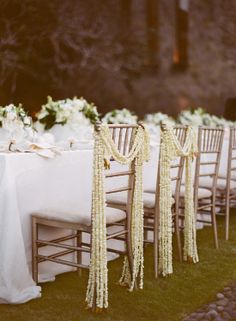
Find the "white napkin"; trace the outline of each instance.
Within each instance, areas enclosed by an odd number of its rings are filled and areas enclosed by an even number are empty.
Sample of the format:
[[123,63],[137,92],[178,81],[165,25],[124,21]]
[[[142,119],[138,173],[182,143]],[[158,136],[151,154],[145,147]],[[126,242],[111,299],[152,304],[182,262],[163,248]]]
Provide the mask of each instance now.
[[42,135],[40,135],[38,134],[33,140],[28,142],[29,150],[31,152],[37,153],[39,155],[46,158],[52,158],[56,156],[56,155],[60,153],[59,149],[55,146],[54,136],[52,134],[46,133]]
[[28,135],[27,139],[22,139],[21,141],[17,141],[12,139],[10,141],[10,139],[0,142],[0,151],[5,152],[22,152],[22,153],[26,152],[35,153],[43,157],[48,158],[53,158],[57,155],[60,154],[60,150],[55,146],[54,138],[52,134],[48,134],[48,133],[41,135],[35,132],[30,132],[30,135]]
[[47,158],[53,158],[57,155],[60,154],[59,150],[54,146],[49,147],[44,146],[41,144],[34,143],[30,143],[29,148],[29,152],[38,154],[40,156]]
[[60,141],[55,145],[58,147],[62,150],[66,151],[71,150],[89,150],[93,149],[94,143],[95,142],[91,139],[80,139],[80,140],[73,138],[75,137],[71,137],[65,140]]

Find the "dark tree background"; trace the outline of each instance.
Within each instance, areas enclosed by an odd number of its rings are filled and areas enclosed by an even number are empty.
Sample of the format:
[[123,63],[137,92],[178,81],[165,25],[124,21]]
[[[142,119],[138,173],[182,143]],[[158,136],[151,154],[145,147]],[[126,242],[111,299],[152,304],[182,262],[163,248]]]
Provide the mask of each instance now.
[[189,0],[187,32],[185,37],[188,56],[188,63],[183,70],[174,68],[173,52],[178,33],[176,6],[180,2],[173,0],[45,0],[0,0],[0,105],[22,102],[29,111],[37,111],[46,100],[46,95],[52,95],[56,99],[82,95],[89,101],[94,101],[100,111],[105,112],[111,108],[126,107],[142,115],[148,112],[160,110],[172,114],[176,113],[176,99],[181,94],[185,94],[197,105],[201,105],[210,111],[221,114],[226,99],[235,96],[236,64],[236,5],[235,0],[200,1],[196,0]]

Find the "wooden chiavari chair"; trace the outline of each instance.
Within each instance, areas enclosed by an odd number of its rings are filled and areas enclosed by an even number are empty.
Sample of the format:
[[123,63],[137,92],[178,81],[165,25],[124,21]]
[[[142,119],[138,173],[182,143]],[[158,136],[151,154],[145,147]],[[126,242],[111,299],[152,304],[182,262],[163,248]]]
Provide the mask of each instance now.
[[[90,253],[90,243],[82,241],[82,233],[87,233],[91,235],[92,229],[91,213],[61,213],[59,208],[57,212],[41,212],[32,214],[32,272],[33,278],[38,284],[38,264],[47,261],[70,266],[76,268],[80,273],[83,268],[90,267],[82,262],[82,252]],[[120,178],[123,184],[124,177],[126,182],[125,186],[113,188],[106,191],[107,196],[125,191],[127,196],[125,210],[117,209],[106,207],[106,221],[108,230],[107,233],[107,240],[115,239],[125,241],[125,249],[115,249],[107,246],[107,251],[118,254],[127,254],[130,266],[132,270],[132,256],[130,230],[131,232],[131,211],[134,182],[134,160],[128,170],[124,169],[124,165],[119,165],[119,171],[113,171],[113,164],[117,163],[111,158],[111,169],[106,170],[106,181],[110,180],[113,181]],[[139,125],[109,125],[110,130],[114,141],[120,152],[126,155],[132,147],[133,142],[137,129]],[[57,239],[47,240],[39,238],[38,232],[40,226],[47,226],[64,229],[72,230],[73,232],[66,236]],[[55,249],[61,249],[63,250],[49,255],[39,254],[39,249],[46,246],[55,247]],[[60,258],[71,253],[76,253],[76,260],[71,261]],[[73,245],[65,244],[63,242],[69,240],[73,240]],[[109,232],[109,227],[119,228],[119,230]],[[99,124],[95,124],[95,130],[99,130]],[[120,169],[123,166],[122,170]]]
[[[223,141],[224,133],[224,128],[199,127],[198,132],[198,154],[196,160],[195,174],[194,191],[194,199],[197,221],[203,223],[211,224],[213,228],[214,240],[215,247],[218,248],[218,238],[216,216],[216,196],[217,182]],[[210,217],[210,221],[205,219],[199,214],[208,215]]]
[[[158,276],[158,243],[159,221],[159,168],[157,165],[157,173],[156,171],[157,179],[156,188],[152,190],[148,190],[143,193],[144,213],[144,243],[154,243],[154,266],[155,278],[159,277]],[[179,221],[179,198],[183,171],[184,161],[183,157],[179,157],[176,161],[172,163],[171,168],[172,179],[173,185],[173,222],[175,227],[178,247],[178,251],[180,260],[182,260],[182,252],[180,236]],[[114,208],[125,209],[125,202],[126,196],[124,192],[119,195],[115,195],[108,198],[107,205]],[[181,144],[183,146],[186,138],[187,126],[175,126],[174,128],[175,132]],[[153,240],[148,240],[148,231],[153,232]]]
[[[181,186],[182,179],[184,166],[184,157],[178,157],[173,161],[171,163],[171,178],[172,184],[173,204],[172,208],[173,218],[173,230],[175,231],[178,249],[179,260],[182,261],[182,250],[180,234],[180,196],[182,191]],[[157,171],[157,181],[155,190],[147,190],[146,193],[152,193],[155,197],[155,207],[152,209],[144,207],[145,211],[144,212],[148,223],[145,227],[147,231],[153,232],[154,252],[154,266],[155,278],[157,278],[159,273],[158,270],[158,252],[159,230],[159,168],[160,162],[158,162]],[[173,128],[176,135],[182,147],[186,140],[187,128],[189,127],[185,126],[178,125]],[[144,242],[151,243],[146,237]],[[164,128],[161,129],[164,130]]]
[[228,160],[226,177],[219,177],[217,184],[217,204],[220,208],[220,211],[216,214],[221,214],[225,216],[225,239],[228,240],[229,238],[229,228],[230,212],[230,208],[236,206],[236,128],[232,126],[229,130],[229,137],[228,156]]

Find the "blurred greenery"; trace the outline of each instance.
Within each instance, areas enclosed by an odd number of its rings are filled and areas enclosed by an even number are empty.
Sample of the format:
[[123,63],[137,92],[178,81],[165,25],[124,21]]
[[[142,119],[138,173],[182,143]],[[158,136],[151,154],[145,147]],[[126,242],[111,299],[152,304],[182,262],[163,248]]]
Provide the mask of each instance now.
[[152,246],[147,246],[145,250],[145,279],[144,290],[139,290],[132,293],[116,284],[121,271],[122,258],[109,263],[109,308],[107,312],[96,314],[86,310],[84,302],[88,272],[84,270],[81,278],[74,272],[58,276],[55,282],[42,285],[42,298],[20,305],[0,305],[0,321],[93,321],[97,320],[112,321],[173,321],[182,320],[185,315],[194,311],[202,305],[214,300],[216,293],[229,283],[236,280],[236,210],[231,220],[230,241],[223,241],[223,219],[218,220],[220,243],[220,250],[214,250],[212,230],[210,226],[198,231],[198,241],[200,262],[196,264],[180,263],[177,259],[177,254],[175,250],[174,274],[167,278],[153,279],[153,255]]

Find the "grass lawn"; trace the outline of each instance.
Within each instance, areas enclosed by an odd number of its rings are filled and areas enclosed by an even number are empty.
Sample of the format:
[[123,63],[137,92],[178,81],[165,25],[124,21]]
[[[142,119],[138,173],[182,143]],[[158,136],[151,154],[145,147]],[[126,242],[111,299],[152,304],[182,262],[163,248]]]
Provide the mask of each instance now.
[[211,228],[206,227],[202,230],[198,231],[198,242],[200,261],[198,264],[179,263],[176,258],[174,261],[174,273],[171,277],[165,278],[153,279],[153,273],[152,246],[148,246],[145,250],[145,289],[130,293],[116,284],[120,275],[122,264],[122,259],[109,263],[109,308],[107,312],[97,315],[85,310],[84,301],[88,275],[87,271],[83,271],[83,275],[80,279],[76,273],[68,273],[58,276],[55,282],[42,285],[42,298],[20,305],[0,305],[0,321],[93,321],[97,320],[112,321],[175,321],[180,320],[187,314],[195,310],[202,305],[214,299],[215,293],[236,278],[236,210],[232,216],[231,222],[230,241],[226,242],[222,241],[223,237],[223,220],[218,220],[220,243],[220,250],[215,250],[213,246],[213,237]]

